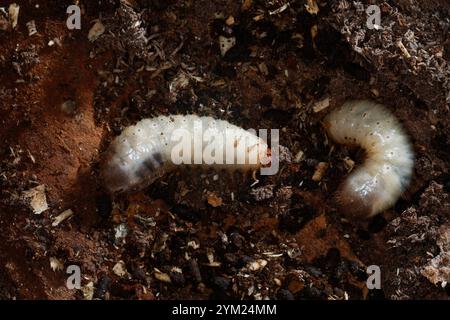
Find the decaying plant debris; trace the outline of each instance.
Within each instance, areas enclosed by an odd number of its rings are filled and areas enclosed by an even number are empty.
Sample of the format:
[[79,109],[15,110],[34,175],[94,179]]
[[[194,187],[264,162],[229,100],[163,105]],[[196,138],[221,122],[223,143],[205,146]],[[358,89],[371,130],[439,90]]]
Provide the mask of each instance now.
[[[82,1],[82,30],[68,30],[65,23],[69,1],[15,1],[20,8],[16,28],[10,28],[7,10],[0,12],[0,139],[0,298],[98,299],[194,299],[223,298],[250,299],[394,299],[433,298],[448,299],[448,264],[450,120],[449,114],[450,6],[447,0],[364,1],[288,0],[260,1],[121,0]],[[279,173],[274,176],[231,176],[224,172],[176,172],[161,179],[141,193],[111,198],[104,193],[98,175],[100,154],[123,127],[143,118],[170,113],[191,113],[214,116],[247,128],[279,128],[283,155]],[[349,98],[370,98],[385,104],[402,120],[413,141],[417,158],[413,185],[395,207],[365,224],[354,224],[336,215],[331,198],[337,186],[358,161],[358,153],[329,143],[320,122],[328,112]],[[47,209],[35,215],[22,194],[39,186],[45,189]],[[382,18],[379,30],[367,30],[365,7],[375,3],[381,7]],[[366,289],[366,266],[379,265],[382,272],[382,290]],[[67,289],[65,268],[78,264],[82,272],[82,289]],[[26,23],[33,20],[37,33],[30,36]],[[226,51],[220,48],[222,39],[233,39]]]

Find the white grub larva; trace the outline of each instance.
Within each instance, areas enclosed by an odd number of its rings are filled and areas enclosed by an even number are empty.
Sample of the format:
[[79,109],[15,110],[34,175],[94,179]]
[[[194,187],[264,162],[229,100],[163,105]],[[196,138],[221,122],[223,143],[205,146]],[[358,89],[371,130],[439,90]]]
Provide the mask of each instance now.
[[115,138],[106,153],[101,168],[101,175],[107,190],[112,193],[117,193],[142,189],[178,165],[193,165],[210,166],[216,169],[225,169],[246,171],[255,170],[270,162],[268,158],[269,149],[265,141],[251,132],[221,120],[217,120],[211,117],[201,117],[194,115],[171,115],[141,120],[137,124],[125,128],[121,134]]
[[414,153],[408,138],[400,123],[392,113],[382,105],[368,101],[350,101],[332,112],[325,118],[324,125],[330,137],[337,143],[358,146],[364,149],[366,155],[364,163],[353,171],[340,186],[337,192],[336,197],[338,208],[342,213],[353,217],[364,218],[369,218],[392,206],[408,186],[412,176],[414,163]]

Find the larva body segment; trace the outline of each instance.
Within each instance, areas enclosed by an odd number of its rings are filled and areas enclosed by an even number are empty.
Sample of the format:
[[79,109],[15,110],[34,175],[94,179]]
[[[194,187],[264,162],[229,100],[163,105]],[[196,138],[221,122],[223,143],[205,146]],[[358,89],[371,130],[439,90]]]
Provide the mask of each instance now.
[[114,193],[140,189],[150,184],[177,165],[210,165],[214,168],[227,168],[231,170],[249,170],[259,168],[263,163],[269,151],[266,143],[255,134],[222,120],[217,120],[211,117],[201,117],[194,115],[171,115],[141,120],[137,124],[125,128],[121,134],[114,139],[107,151],[101,169],[101,175],[105,185],[109,192]]
[[366,153],[366,160],[362,165],[356,168],[340,186],[336,196],[339,209],[345,214],[356,217],[368,218],[392,206],[407,187],[411,179],[414,163],[414,153],[408,138],[400,123],[392,113],[382,105],[367,101],[350,101],[330,113],[325,119],[325,127],[333,140],[338,143],[358,146],[364,149]]

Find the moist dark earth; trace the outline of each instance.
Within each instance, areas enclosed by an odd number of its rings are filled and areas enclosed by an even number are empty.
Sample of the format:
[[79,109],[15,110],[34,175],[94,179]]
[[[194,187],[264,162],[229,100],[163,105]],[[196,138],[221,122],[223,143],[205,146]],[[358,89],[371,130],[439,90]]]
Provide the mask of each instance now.
[[[450,139],[449,112],[450,92],[450,5],[447,0],[353,1],[340,0],[210,1],[141,0],[105,1],[16,1],[20,9],[16,28],[8,27],[8,8],[12,1],[0,1],[0,28],[0,68],[0,299],[449,299],[450,290]],[[279,128],[282,158],[279,172],[273,177],[205,170],[180,170],[169,173],[141,192],[110,197],[106,192],[98,175],[103,151],[123,128],[141,119],[159,115],[192,114],[213,116],[246,128]],[[336,212],[333,194],[354,165],[361,165],[360,152],[329,141],[321,122],[326,114],[349,99],[372,99],[387,106],[400,119],[412,141],[416,155],[414,177],[409,188],[394,207],[368,221],[349,221]],[[26,192],[40,186],[49,208],[36,215]],[[66,9],[75,2],[81,9],[81,29],[68,30]],[[381,272],[381,289],[368,290],[366,282],[369,265],[378,265]],[[368,28],[366,8],[377,4],[381,14],[380,28]],[[68,266],[80,266],[81,289],[67,287]],[[218,41],[224,38],[235,38],[235,45],[224,53]],[[105,27],[92,42],[87,36],[95,23]],[[30,36],[27,22],[34,20],[37,33]]]

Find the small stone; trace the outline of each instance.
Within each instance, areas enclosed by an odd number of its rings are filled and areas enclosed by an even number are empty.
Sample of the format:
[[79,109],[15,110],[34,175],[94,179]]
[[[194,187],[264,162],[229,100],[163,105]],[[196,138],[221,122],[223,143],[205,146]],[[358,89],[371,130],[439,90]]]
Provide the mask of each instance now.
[[53,220],[52,225],[54,227],[58,226],[59,224],[73,215],[73,211],[70,209],[63,211],[60,215],[56,216]]
[[326,98],[314,104],[316,105],[313,106],[313,110],[316,114],[317,113],[329,107],[330,103],[330,98]]
[[161,272],[161,271],[156,268],[154,268],[154,275],[156,279],[163,282],[170,283],[172,282],[170,276],[166,273]]
[[212,206],[213,207],[218,207],[222,205],[223,203],[223,202],[222,198],[218,196],[214,193],[212,192],[208,192],[207,195],[207,200],[208,204]]
[[35,214],[40,214],[48,209],[48,205],[46,200],[45,185],[44,186],[43,184],[38,186],[27,191],[24,191],[22,195],[22,199],[27,202],[28,202],[34,213]]
[[124,261],[121,260],[115,264],[113,268],[113,273],[120,277],[124,277],[128,273],[126,269]]
[[207,256],[209,263],[206,265],[213,267],[217,267],[221,266],[221,263],[217,261],[215,261],[214,254],[215,253],[211,250],[207,250]]
[[50,266],[53,271],[62,271],[64,269],[64,265],[60,260],[55,257],[50,257]]
[[258,259],[258,260],[250,262],[247,266],[249,270],[254,272],[262,270],[267,264],[268,263],[267,260],[262,259]]
[[224,57],[227,52],[233,47],[234,47],[236,43],[236,39],[237,38],[233,37],[228,38],[223,36],[219,36],[219,42],[221,54],[222,57]]

